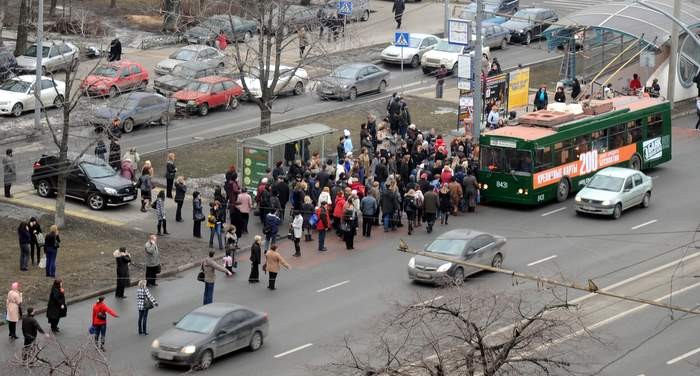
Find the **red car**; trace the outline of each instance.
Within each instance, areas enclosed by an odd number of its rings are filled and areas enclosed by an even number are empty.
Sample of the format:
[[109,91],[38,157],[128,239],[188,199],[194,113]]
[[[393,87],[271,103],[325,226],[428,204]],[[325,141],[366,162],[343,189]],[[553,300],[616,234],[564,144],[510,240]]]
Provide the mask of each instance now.
[[221,107],[224,106],[228,109],[236,109],[239,104],[239,98],[243,95],[243,90],[230,78],[218,76],[208,76],[196,80],[187,85],[183,90],[176,92],[173,96],[176,100],[176,112],[198,113],[202,116],[206,116],[211,108]]
[[80,89],[85,91],[88,96],[108,96],[111,98],[123,92],[134,90],[144,90],[148,84],[149,78],[148,73],[141,64],[124,60],[111,63],[97,67],[94,72],[84,79],[80,85]]

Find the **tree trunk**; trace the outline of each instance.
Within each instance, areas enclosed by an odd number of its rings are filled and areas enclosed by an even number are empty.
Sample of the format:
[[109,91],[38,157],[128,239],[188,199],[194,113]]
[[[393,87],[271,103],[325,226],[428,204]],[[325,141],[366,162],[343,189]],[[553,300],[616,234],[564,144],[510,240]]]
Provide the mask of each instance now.
[[73,83],[72,72],[70,68],[65,71],[65,81],[66,85],[64,99],[65,104],[62,109],[63,118],[60,142],[59,143],[59,154],[58,163],[60,167],[60,172],[57,178],[57,192],[54,223],[60,227],[65,225],[65,209],[66,187],[66,178],[70,170],[69,168],[72,164],[68,157],[71,105],[73,99],[71,95],[71,87]]
[[4,30],[5,10],[7,7],[7,0],[0,0],[0,46],[3,46],[4,44],[2,36],[2,31]]
[[176,31],[177,27],[177,22],[179,17],[180,7],[180,0],[165,0],[164,3],[163,31]]
[[65,225],[65,213],[66,191],[66,178],[65,174],[60,174],[57,178],[57,194],[55,206],[54,224],[56,224],[59,228],[63,228]]
[[261,106],[260,117],[260,133],[262,134],[270,132],[271,126],[271,114],[272,116],[271,108],[271,104],[268,105],[267,103],[263,102],[264,106]]
[[52,17],[55,15],[55,11],[57,4],[57,0],[51,0],[50,3],[49,16]]
[[116,5],[117,1],[115,0],[110,0],[110,8],[116,8]]
[[25,52],[26,48],[28,33],[28,21],[29,23],[28,14],[29,11],[27,2],[30,0],[20,0],[20,8],[19,13],[17,34],[15,50],[13,55],[18,56]]

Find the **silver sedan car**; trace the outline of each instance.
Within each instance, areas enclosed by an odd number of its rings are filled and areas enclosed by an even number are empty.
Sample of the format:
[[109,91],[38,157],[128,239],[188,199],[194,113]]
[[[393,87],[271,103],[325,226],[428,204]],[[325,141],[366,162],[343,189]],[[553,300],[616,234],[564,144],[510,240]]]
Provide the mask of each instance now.
[[214,63],[220,67],[224,67],[225,55],[215,48],[209,46],[196,44],[185,46],[174,52],[170,55],[168,59],[163,60],[158,63],[155,68],[155,73],[158,75],[165,75],[171,73],[174,67],[184,62],[189,62]]
[[[64,71],[70,69],[74,71],[79,62],[79,49],[71,43],[60,41],[45,41],[42,45],[42,65],[44,74],[60,71]],[[36,72],[37,65],[38,46],[32,43],[23,54],[17,57],[18,70],[22,72]]]
[[337,98],[354,100],[360,94],[370,92],[384,92],[388,84],[388,79],[389,71],[381,68],[373,64],[365,63],[353,63],[339,66],[329,75],[319,80],[316,86],[316,92],[322,99]]
[[638,205],[644,208],[649,207],[653,184],[651,178],[643,173],[634,169],[615,167],[610,167],[597,172],[581,191],[575,196],[576,213],[584,213],[609,215],[616,219],[620,217],[623,211]]
[[[507,241],[504,237],[469,229],[455,229],[442,234],[425,247],[425,252],[483,265],[489,265],[501,268],[505,255],[503,247]],[[454,284],[461,287],[465,278],[482,270],[478,268],[468,267],[420,255],[411,258],[408,264],[408,273],[409,279],[419,282],[434,284]]]

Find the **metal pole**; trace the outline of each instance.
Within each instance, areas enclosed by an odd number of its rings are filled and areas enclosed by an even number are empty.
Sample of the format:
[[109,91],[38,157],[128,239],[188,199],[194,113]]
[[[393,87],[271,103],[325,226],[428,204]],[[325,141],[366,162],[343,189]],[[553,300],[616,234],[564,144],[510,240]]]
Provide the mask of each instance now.
[[448,24],[450,16],[449,9],[449,0],[444,0],[444,37],[447,38],[448,36],[448,31],[449,27]]
[[41,122],[41,115],[43,106],[41,102],[41,78],[43,74],[42,64],[43,50],[43,20],[44,4],[43,0],[38,0],[37,38],[36,68],[35,77],[35,83],[34,92],[35,100],[34,123],[34,127],[36,131],[43,132]]
[[404,89],[404,63],[403,58],[404,60],[404,53],[403,55],[404,49],[404,47],[401,47],[401,92],[403,95]]
[[472,67],[472,72],[474,72],[473,99],[473,113],[472,124],[473,142],[478,143],[480,135],[481,119],[483,106],[482,95],[483,91],[482,84],[481,60],[482,56],[482,36],[481,29],[483,13],[483,5],[482,0],[476,0],[476,4],[477,11],[475,17],[475,34],[474,53]]
[[[675,21],[672,26],[670,59],[669,63],[667,89],[667,98],[673,111],[674,108],[675,90],[677,62],[677,56],[679,48],[679,26]],[[680,17],[681,0],[674,0],[673,11],[673,17],[677,19]]]

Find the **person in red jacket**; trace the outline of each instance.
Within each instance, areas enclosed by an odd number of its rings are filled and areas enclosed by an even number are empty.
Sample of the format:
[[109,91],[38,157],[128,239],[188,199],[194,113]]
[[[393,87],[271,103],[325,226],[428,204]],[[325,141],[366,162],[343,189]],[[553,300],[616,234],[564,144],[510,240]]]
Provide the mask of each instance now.
[[320,203],[320,206],[317,210],[316,214],[318,218],[316,228],[318,231],[318,251],[327,251],[327,248],[325,246],[325,237],[326,233],[331,227],[331,223],[330,216],[328,212],[328,203],[324,201]]
[[342,236],[342,232],[340,230],[340,226],[341,220],[343,216],[345,207],[346,199],[343,191],[339,191],[336,197],[335,201],[335,205],[333,211],[333,225],[336,229],[336,233],[338,236]]
[[642,89],[642,85],[640,80],[638,74],[634,73],[633,75],[633,79],[630,81],[629,88],[631,92],[631,95],[638,95],[640,90]]
[[222,51],[226,49],[228,44],[228,39],[224,31],[220,29],[220,32],[217,37],[216,40],[217,47]]
[[96,346],[99,346],[100,350],[104,352],[104,347],[106,334],[107,318],[107,314],[108,314],[116,318],[118,314],[104,303],[104,296],[99,296],[97,302],[93,305],[92,314],[92,325],[94,332]]

